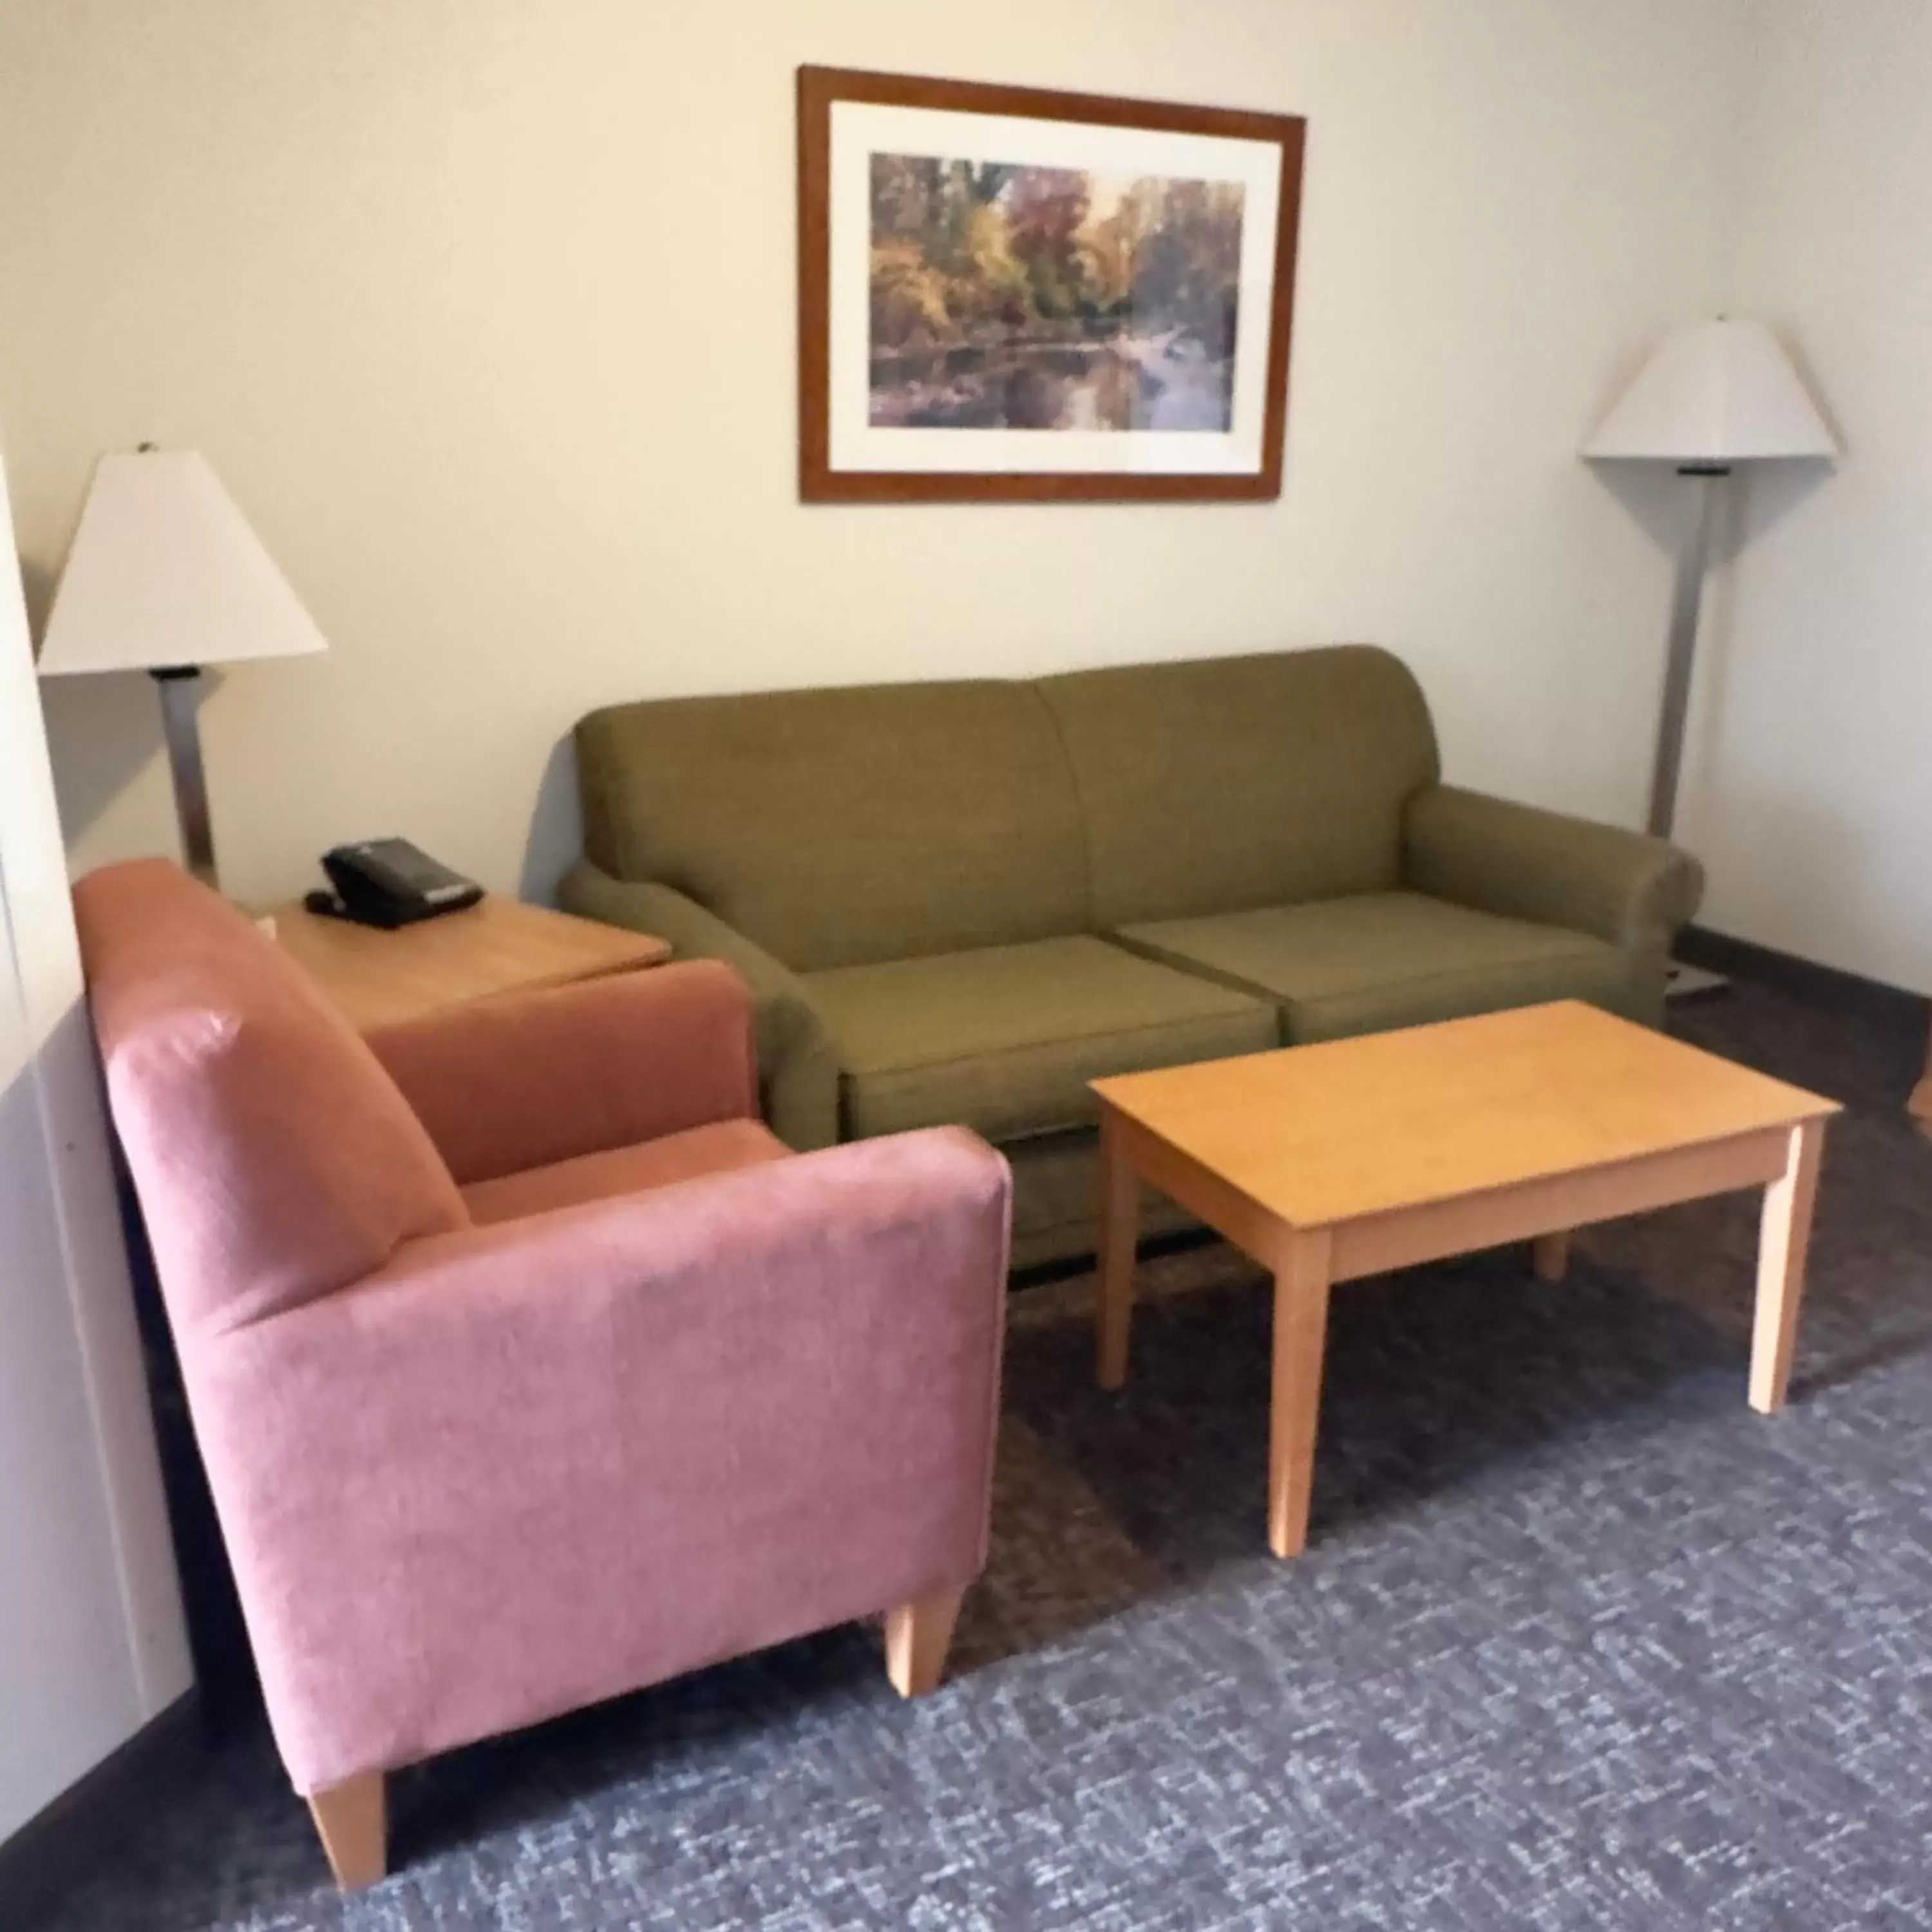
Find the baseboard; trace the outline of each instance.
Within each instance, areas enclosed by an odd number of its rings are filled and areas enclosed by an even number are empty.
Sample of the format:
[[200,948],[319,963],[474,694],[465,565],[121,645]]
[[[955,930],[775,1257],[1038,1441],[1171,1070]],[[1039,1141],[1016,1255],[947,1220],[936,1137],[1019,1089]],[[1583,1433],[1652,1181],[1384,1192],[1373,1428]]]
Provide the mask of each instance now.
[[154,1795],[189,1773],[203,1749],[197,1692],[192,1688],[0,1845],[0,1927],[29,1925],[48,1901],[99,1860],[102,1848],[122,1838],[152,1804]]
[[1886,1022],[1906,1027],[1924,1026],[1928,1004],[1925,997],[1878,980],[1694,925],[1683,930],[1676,949],[1677,956],[1691,964],[1764,984],[1810,1004],[1859,1012]]

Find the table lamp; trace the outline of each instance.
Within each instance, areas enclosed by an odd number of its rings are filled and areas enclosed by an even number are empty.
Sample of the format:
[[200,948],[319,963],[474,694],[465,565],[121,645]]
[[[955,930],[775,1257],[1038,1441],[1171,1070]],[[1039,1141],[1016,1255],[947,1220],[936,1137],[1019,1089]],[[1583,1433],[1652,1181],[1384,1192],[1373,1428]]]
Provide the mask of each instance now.
[[1835,458],[1839,446],[1776,337],[1761,322],[1720,318],[1688,324],[1667,337],[1652,356],[1580,452],[1585,458],[1667,463],[1692,482],[1694,499],[1689,531],[1679,556],[1646,828],[1652,836],[1668,838],[1672,830],[1712,518],[1711,480],[1727,476],[1738,464],[1773,460]]
[[193,874],[213,886],[218,881],[197,719],[201,668],[208,664],[309,653],[326,649],[326,640],[202,457],[195,452],[161,452],[145,446],[139,452],[104,456],[97,468],[47,622],[38,668],[42,676],[145,669],[157,680],[185,863]]

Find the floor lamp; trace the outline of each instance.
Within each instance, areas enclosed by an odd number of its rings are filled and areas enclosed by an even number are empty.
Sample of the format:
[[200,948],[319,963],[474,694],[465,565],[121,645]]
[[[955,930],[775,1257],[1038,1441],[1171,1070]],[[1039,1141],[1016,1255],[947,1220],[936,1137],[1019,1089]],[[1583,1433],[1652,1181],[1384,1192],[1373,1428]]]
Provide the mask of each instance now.
[[[1646,827],[1653,836],[1670,838],[1673,828],[1704,582],[1707,573],[1714,484],[1738,465],[1774,460],[1834,458],[1839,446],[1778,339],[1762,322],[1723,318],[1690,323],[1674,332],[1657,348],[1581,451],[1585,458],[1670,464],[1691,485],[1690,523],[1678,561]],[[1672,968],[1670,991],[1681,994],[1723,984],[1720,976],[1677,964]]]
[[204,665],[307,653],[326,649],[326,640],[202,457],[194,452],[142,450],[104,457],[98,466],[46,626],[38,666],[41,676],[146,669],[157,682],[185,864],[208,885],[218,884],[197,722]]

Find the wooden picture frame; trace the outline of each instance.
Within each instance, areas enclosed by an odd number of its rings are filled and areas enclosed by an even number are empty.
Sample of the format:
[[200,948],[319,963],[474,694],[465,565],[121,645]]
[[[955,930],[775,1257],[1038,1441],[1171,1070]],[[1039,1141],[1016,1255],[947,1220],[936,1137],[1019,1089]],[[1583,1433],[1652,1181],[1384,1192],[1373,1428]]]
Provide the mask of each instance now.
[[797,70],[800,497],[807,502],[1265,500],[1280,494],[1306,122],[1298,117],[808,66]]

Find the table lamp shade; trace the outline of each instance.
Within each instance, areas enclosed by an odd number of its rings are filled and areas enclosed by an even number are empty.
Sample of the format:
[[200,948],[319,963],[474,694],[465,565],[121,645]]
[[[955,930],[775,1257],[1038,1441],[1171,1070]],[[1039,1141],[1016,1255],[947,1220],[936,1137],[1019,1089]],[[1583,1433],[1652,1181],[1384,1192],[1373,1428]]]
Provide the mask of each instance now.
[[1585,458],[1646,460],[1718,467],[1763,459],[1834,457],[1839,446],[1778,339],[1764,324],[1754,320],[1715,320],[1693,322],[1673,332],[1658,346],[1582,450]]
[[155,452],[106,455],[100,460],[47,624],[38,667],[44,675],[202,665],[313,652],[326,649],[326,640],[203,458],[195,452]]

